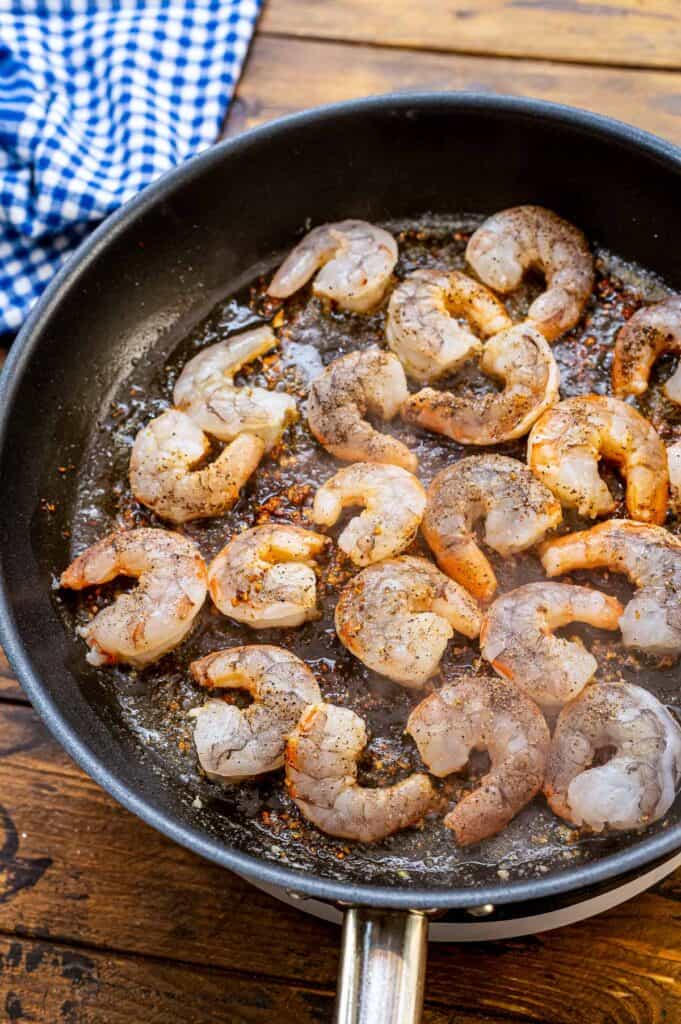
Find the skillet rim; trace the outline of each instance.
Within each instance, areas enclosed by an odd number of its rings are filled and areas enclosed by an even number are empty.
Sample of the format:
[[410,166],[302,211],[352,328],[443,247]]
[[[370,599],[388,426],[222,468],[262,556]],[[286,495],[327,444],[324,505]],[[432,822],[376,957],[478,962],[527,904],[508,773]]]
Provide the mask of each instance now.
[[[178,844],[249,879],[323,901],[401,909],[426,910],[464,908],[487,904],[502,905],[555,897],[605,883],[660,860],[681,847],[681,822],[655,835],[634,842],[630,848],[608,854],[587,864],[538,878],[482,887],[405,887],[337,881],[287,867],[237,850],[195,826],[180,824],[171,813],[159,810],[122,781],[66,722],[57,703],[46,692],[16,625],[0,552],[0,642],[31,703],[52,735],[93,780],[129,811]],[[204,171],[229,159],[230,154],[265,142],[271,137],[326,120],[384,110],[408,116],[409,112],[441,109],[508,114],[577,128],[608,143],[632,147],[681,172],[681,148],[657,136],[612,118],[549,101],[474,92],[420,92],[390,93],[326,105],[286,116],[223,141],[161,176],[98,226],[61,268],[27,319],[12,346],[0,379],[0,458],[5,444],[15,395],[54,310],[94,260],[141,215],[170,196],[177,187],[200,179]]]

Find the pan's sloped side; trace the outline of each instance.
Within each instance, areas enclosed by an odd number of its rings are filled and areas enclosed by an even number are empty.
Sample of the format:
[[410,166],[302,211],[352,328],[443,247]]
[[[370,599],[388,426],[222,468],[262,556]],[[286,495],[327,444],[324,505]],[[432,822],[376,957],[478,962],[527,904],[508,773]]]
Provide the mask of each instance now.
[[[13,347],[0,388],[0,618],[2,641],[24,687],[52,731],[79,763],[118,800],[171,838],[240,873],[320,898],[394,907],[461,907],[541,898],[596,884],[655,860],[681,845],[681,824],[636,840],[593,863],[536,879],[468,888],[431,884],[424,869],[401,888],[365,884],[360,877],[342,881],[294,871],[222,841],[206,827],[179,784],[166,779],[123,725],[111,694],[82,672],[82,653],[66,633],[50,598],[53,568],[67,560],[66,530],[74,497],[75,475],[56,471],[78,461],[108,395],[136,359],[151,351],[165,353],[217,297],[238,288],[243,270],[270,266],[274,253],[288,245],[307,224],[353,216],[375,220],[454,210],[491,211],[519,202],[541,202],[575,221],[594,239],[660,273],[681,288],[681,265],[676,247],[681,213],[681,156],[676,149],[635,130],[587,114],[545,104],[502,98],[455,95],[385,97],[337,106],[286,119],[219,146],[162,179],[107,222],[83,246],[47,292]],[[47,492],[57,506],[47,525],[40,501]]]

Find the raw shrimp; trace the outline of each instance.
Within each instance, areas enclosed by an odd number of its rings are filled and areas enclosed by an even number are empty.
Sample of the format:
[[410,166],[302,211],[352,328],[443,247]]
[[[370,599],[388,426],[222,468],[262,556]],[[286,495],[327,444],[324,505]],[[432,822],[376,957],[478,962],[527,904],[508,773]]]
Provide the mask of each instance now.
[[316,533],[295,526],[271,523],[255,527],[235,536],[218,554],[208,568],[208,587],[214,603],[226,616],[255,628],[276,628],[295,627],[310,619],[318,618],[315,567],[314,559],[329,543],[328,539]]
[[520,688],[508,681],[469,675],[463,675],[427,696],[410,714],[406,729],[415,741],[422,759],[431,773],[442,778],[465,767],[473,750],[488,751],[490,768],[473,791],[462,798],[444,820],[444,824],[453,831],[457,842],[462,845],[476,843],[501,831],[541,788],[550,741],[550,733],[540,709]]
[[599,473],[599,460],[601,456],[618,464],[626,480],[626,505],[630,517],[643,522],[662,523],[666,515],[668,495],[668,472],[665,446],[652,425],[630,406],[615,398],[598,395],[585,395],[566,399],[545,413],[534,426],[528,440],[527,460],[531,469],[567,507],[576,508],[581,516],[592,518],[611,513],[617,504]]
[[254,645],[231,648],[215,652],[192,663],[189,669],[195,681],[204,687],[247,691],[253,702],[244,710],[221,699],[211,699],[188,714],[195,719],[194,740],[200,764],[210,779],[225,782],[235,782],[275,770],[283,765],[286,740],[306,706],[322,700],[315,677],[306,664],[290,652],[280,647],[269,645]]
[[504,294],[518,287],[526,271],[531,268],[539,269],[545,277],[546,289],[530,306],[528,317],[549,341],[553,341],[579,321],[591,293],[594,281],[593,259],[582,231],[544,207],[527,205],[506,209],[487,219],[469,240],[466,252],[467,260],[484,283]]
[[253,434],[241,433],[210,463],[199,468],[192,468],[205,461],[211,447],[207,436],[187,414],[172,408],[157,417],[139,431],[133,445],[130,463],[130,485],[135,498],[162,518],[176,523],[223,514],[235,503],[241,489],[256,468],[264,452],[264,442]]
[[367,412],[388,421],[395,416],[408,396],[407,383],[402,365],[394,355],[381,351],[377,346],[361,351],[355,351],[335,359],[311,385],[308,402],[308,423],[316,439],[339,459],[399,465],[412,472],[417,468],[417,457],[399,440],[375,429],[366,419]]
[[369,668],[409,688],[419,688],[436,672],[448,642],[456,630],[470,639],[479,635],[481,616],[477,604],[464,588],[448,578],[427,560],[419,557],[403,556],[371,566],[352,578],[342,591],[336,607],[335,618],[336,631],[343,645]]
[[667,456],[669,477],[670,493],[670,508],[677,515],[681,515],[681,441],[677,441],[667,447]]
[[523,551],[544,539],[546,532],[560,523],[562,518],[561,506],[548,489],[518,460],[495,454],[464,458],[438,473],[427,492],[428,503],[422,524],[423,533],[442,570],[463,585],[479,600],[490,601],[498,585],[492,566],[477,543],[473,528],[478,519],[485,518],[485,543],[504,557]]
[[175,406],[186,413],[204,431],[222,441],[231,441],[242,433],[251,433],[261,438],[268,450],[278,441],[287,425],[298,416],[295,399],[284,393],[253,386],[235,387],[233,377],[243,366],[274,348],[279,341],[269,327],[259,327],[211,346],[201,351],[185,365],[175,385],[173,398]]
[[[612,380],[615,393],[623,395],[640,395],[647,390],[652,367],[659,356],[666,352],[681,353],[681,296],[673,295],[658,303],[638,310],[620,330],[617,337],[612,367]],[[672,402],[681,403],[681,363],[675,372],[666,382],[663,391]]]
[[397,242],[387,231],[364,221],[351,219],[340,222],[322,225],[310,231],[292,251],[278,270],[268,288],[268,294],[275,298],[286,298],[298,290],[319,270],[312,287],[314,295],[335,301],[341,308],[355,312],[366,313],[380,303],[388,286],[398,255]]
[[339,837],[365,842],[374,842],[417,822],[434,806],[436,797],[432,784],[425,773],[414,773],[391,786],[376,788],[362,787],[357,780],[357,763],[367,743],[366,727],[362,719],[348,708],[321,703],[306,709],[288,740],[286,748],[286,783],[289,793],[303,815],[324,832]]
[[[548,758],[544,791],[553,811],[574,825],[586,826],[594,831],[640,829],[661,818],[673,803],[681,776],[681,729],[664,705],[645,689],[629,683],[597,683],[586,688],[579,697],[564,708],[558,718]],[[608,758],[604,764],[599,757],[602,753]]]
[[86,660],[95,666],[123,662],[140,667],[155,661],[180,644],[189,631],[204,602],[206,593],[206,567],[197,547],[189,540],[176,533],[154,528],[138,528],[127,531],[113,532],[81,553],[60,576],[60,587],[78,590],[109,582],[122,575],[138,579],[137,588],[120,595],[78,631],[90,648]]
[[552,631],[573,622],[582,622],[601,629],[616,630],[623,608],[615,598],[585,587],[545,582],[537,582],[522,586],[499,597],[490,607],[482,623],[480,638],[481,652],[501,676],[512,680],[543,708],[552,711],[577,695],[593,676],[597,668],[596,658],[580,643],[554,636]]
[[543,545],[542,562],[548,575],[553,576],[578,569],[604,568],[625,574],[639,590],[628,604],[619,622],[625,646],[638,648],[652,654],[673,655],[681,653],[681,541],[662,527],[650,526],[623,520],[612,519],[587,530],[571,534]]
[[[455,370],[465,361],[480,351],[481,343],[473,327],[484,339],[512,326],[512,322],[501,302],[485,287],[459,271],[418,270],[405,278],[394,290],[389,302],[386,326],[386,341],[401,361],[410,376],[422,383],[432,382],[445,373]],[[467,318],[467,326],[462,326],[457,317]]]
[[503,390],[479,395],[456,395],[451,392],[425,388],[410,397],[403,407],[403,415],[407,421],[445,435],[463,444],[490,445],[523,436],[546,410],[559,400],[559,371],[550,348],[541,334],[527,322],[497,334],[485,344],[479,367],[486,375],[503,383]]
[[319,525],[333,525],[347,506],[364,505],[364,512],[351,519],[338,538],[338,545],[358,566],[364,566],[402,552],[416,536],[426,505],[426,493],[418,479],[402,467],[364,463],[356,463],[340,470],[316,491],[311,518]]

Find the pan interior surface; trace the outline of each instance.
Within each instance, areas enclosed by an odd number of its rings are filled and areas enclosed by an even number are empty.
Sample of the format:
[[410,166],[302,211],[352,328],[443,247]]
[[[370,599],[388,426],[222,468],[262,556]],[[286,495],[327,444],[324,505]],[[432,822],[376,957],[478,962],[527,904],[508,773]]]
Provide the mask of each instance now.
[[[634,288],[648,301],[681,284],[672,236],[681,212],[678,156],[630,134],[541,105],[450,97],[385,99],[300,118],[231,143],[162,183],[153,197],[113,220],[106,243],[101,233],[26,330],[13,357],[11,415],[5,422],[0,473],[14,500],[3,511],[1,546],[4,585],[12,621],[8,645],[31,695],[62,739],[73,733],[107,776],[136,795],[142,812],[183,842],[231,866],[300,888],[321,874],[329,894],[347,899],[352,885],[386,886],[403,893],[404,902],[474,902],[493,889],[497,902],[579,884],[576,878],[633,867],[629,854],[646,846],[648,861],[678,842],[680,808],[643,836],[580,839],[536,801],[497,838],[461,853],[438,821],[367,848],[326,838],[291,814],[279,780],[222,790],[198,778],[185,713],[201,696],[186,682],[186,662],[221,645],[268,640],[290,646],[317,670],[325,698],[352,705],[369,720],[378,743],[368,781],[379,783],[419,766],[400,733],[413,699],[331,648],[332,592],[325,599],[325,620],[293,632],[254,636],[206,610],[181,656],[140,674],[89,668],[72,627],[87,605],[57,593],[54,575],[79,551],[118,521],[148,522],[126,493],[125,462],[136,429],[167,404],[177,370],[196,349],[259,321],[259,282],[308,224],[359,216],[403,232],[401,266],[461,264],[466,235],[484,215],[514,203],[540,202],[574,221],[598,248],[600,274],[589,326],[555,347],[567,395],[606,388],[614,324]],[[300,426],[297,466],[266,465],[257,485],[223,522],[188,528],[210,558],[235,526],[254,524],[259,513],[299,522],[311,488],[338,468],[330,457],[309,452]],[[336,354],[378,340],[380,316],[353,328],[342,314],[323,319],[308,294],[286,305],[288,335],[278,365],[260,367],[261,381],[287,374],[301,384]],[[607,670],[644,684],[672,707],[678,702],[678,669],[617,652]],[[469,451],[416,438],[424,483],[448,461]],[[537,563],[519,558],[507,567],[497,561],[503,589],[542,575]],[[667,441],[681,436],[681,425],[661,402],[657,377],[645,413],[668,426]],[[615,641],[583,633],[603,666]],[[590,577],[595,584],[626,597],[621,580]],[[448,667],[470,664],[472,652],[454,647]]]

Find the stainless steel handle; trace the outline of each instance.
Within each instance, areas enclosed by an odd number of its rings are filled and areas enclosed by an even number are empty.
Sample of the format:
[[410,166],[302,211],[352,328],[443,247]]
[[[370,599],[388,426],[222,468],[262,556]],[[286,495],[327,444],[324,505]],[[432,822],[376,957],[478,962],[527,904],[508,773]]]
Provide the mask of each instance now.
[[420,1024],[422,1011],[427,948],[428,921],[425,915],[415,912],[391,912],[359,907],[346,910],[344,918],[335,1015],[335,1024]]

